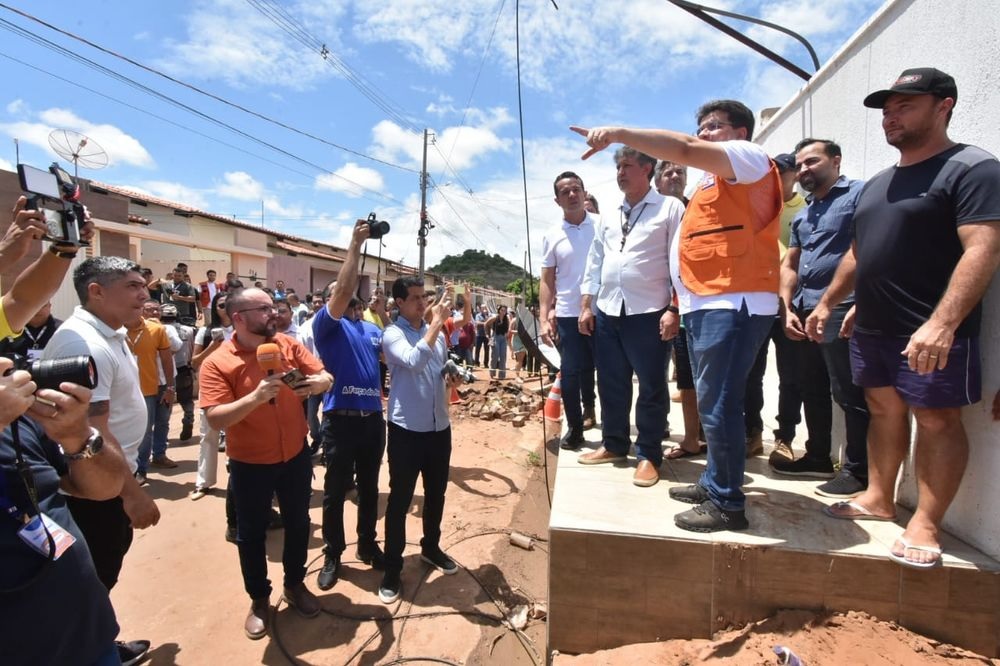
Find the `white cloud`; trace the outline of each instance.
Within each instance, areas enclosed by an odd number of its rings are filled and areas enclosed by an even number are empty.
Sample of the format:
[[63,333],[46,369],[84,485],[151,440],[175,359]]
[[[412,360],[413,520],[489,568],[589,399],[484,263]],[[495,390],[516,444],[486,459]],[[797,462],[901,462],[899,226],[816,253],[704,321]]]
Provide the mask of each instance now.
[[240,172],[228,172],[223,175],[223,183],[216,188],[217,193],[221,196],[239,200],[248,201],[261,200],[264,192],[264,188],[262,184],[247,173],[239,171]]
[[330,174],[322,174],[316,178],[315,185],[316,189],[340,192],[352,198],[362,197],[367,189],[381,193],[385,188],[385,184],[381,175],[373,169],[362,167],[355,163],[349,162],[342,167]]
[[[263,14],[241,0],[211,0],[186,16],[187,30],[186,39],[167,43],[165,49],[167,55],[159,61],[160,66],[172,73],[194,78],[224,81],[235,88],[259,85],[278,86],[299,90],[308,88],[320,79],[335,75],[335,71],[310,41],[304,43],[282,29]],[[343,10],[340,2],[311,0],[284,7],[299,26],[304,26],[314,39],[324,42],[328,49],[336,53],[344,50],[334,30]]]
[[212,212],[209,201],[201,190],[195,189],[181,183],[166,181],[150,180],[143,181],[137,185],[124,185],[123,187],[197,209]]
[[5,108],[8,113],[12,115],[19,115],[27,110],[26,105],[23,99],[16,99],[7,104]]
[[3,170],[13,172],[15,171],[15,165],[6,159],[0,158],[0,170]]

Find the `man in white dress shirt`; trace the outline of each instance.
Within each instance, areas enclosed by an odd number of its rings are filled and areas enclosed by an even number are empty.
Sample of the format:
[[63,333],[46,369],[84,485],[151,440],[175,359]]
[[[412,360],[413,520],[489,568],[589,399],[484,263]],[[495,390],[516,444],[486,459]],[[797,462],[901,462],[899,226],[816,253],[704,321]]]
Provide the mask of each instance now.
[[602,445],[595,451],[579,456],[582,464],[612,463],[625,460],[630,447],[630,417],[633,373],[638,377],[639,391],[636,403],[636,453],[638,464],[632,481],[636,486],[647,487],[657,484],[662,457],[661,439],[665,430],[667,391],[664,369],[669,341],[677,332],[676,307],[670,304],[671,284],[668,261],[669,247],[685,210],[675,197],[664,197],[649,186],[657,160],[626,145],[615,153],[618,184],[625,196],[618,216],[606,215],[596,228],[581,286],[580,334],[594,335],[599,392],[602,409]]

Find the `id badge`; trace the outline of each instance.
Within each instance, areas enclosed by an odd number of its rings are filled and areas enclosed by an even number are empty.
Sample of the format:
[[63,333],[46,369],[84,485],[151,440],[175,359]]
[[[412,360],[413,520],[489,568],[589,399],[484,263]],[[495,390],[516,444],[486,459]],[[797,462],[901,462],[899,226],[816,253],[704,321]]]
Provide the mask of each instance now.
[[49,543],[46,528],[51,535],[55,546],[55,553],[52,559],[56,560],[71,546],[75,543],[75,537],[43,513],[34,517],[26,524],[18,530],[18,536],[29,546],[45,558],[49,558]]
[[27,358],[31,361],[41,360],[42,356],[44,350],[32,348],[27,351]]

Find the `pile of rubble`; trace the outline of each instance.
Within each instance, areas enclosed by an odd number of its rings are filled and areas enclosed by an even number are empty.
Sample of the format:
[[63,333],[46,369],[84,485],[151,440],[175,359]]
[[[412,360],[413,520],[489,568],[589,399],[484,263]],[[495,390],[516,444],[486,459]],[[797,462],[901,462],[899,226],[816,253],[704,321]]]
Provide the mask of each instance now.
[[520,378],[509,381],[489,381],[485,388],[479,388],[483,385],[466,385],[459,388],[458,393],[462,402],[453,406],[453,413],[458,416],[488,420],[499,420],[510,422],[513,427],[523,427],[529,418],[534,415],[540,417],[549,386],[539,387],[536,381],[527,386]]

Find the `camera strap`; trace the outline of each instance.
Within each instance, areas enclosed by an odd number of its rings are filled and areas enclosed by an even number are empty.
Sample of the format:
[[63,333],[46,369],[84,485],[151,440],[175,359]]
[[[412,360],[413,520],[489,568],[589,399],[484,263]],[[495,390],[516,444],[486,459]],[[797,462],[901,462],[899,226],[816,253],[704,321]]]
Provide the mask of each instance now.
[[[25,461],[19,435],[19,418],[10,424],[11,430],[11,435],[16,461],[15,467],[31,503],[33,513],[30,517],[38,517],[42,515],[38,502],[37,491],[30,465]],[[55,560],[56,548],[55,541],[45,522],[41,520],[41,526],[45,533],[48,544],[47,556],[43,564],[34,575],[24,582],[9,588],[0,589],[0,595],[17,593],[28,588],[36,583],[52,569],[47,565]],[[2,478],[0,489],[0,502],[2,502],[4,511],[18,522],[23,524],[22,514],[20,510],[7,495],[5,475],[0,474]]]

